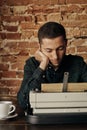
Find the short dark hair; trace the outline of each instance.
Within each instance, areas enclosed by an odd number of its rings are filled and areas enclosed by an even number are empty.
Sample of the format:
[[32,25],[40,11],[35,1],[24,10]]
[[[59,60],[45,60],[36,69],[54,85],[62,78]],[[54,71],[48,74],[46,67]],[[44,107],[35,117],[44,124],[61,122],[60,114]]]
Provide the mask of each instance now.
[[66,32],[63,26],[60,24],[56,22],[48,22],[46,23],[40,27],[40,29],[38,31],[38,37],[39,43],[41,43],[43,38],[55,38],[59,36],[63,36],[64,40],[66,40]]

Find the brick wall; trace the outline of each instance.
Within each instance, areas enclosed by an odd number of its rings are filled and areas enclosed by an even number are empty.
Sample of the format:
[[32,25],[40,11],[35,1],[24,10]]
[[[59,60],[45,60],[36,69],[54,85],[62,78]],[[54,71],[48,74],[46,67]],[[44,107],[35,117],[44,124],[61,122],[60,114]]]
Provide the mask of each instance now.
[[69,53],[81,55],[87,63],[87,0],[0,0],[0,94],[3,98],[3,96],[7,96],[16,97],[16,95],[20,86],[23,76],[23,69],[25,62],[25,60],[29,57],[33,55],[38,47],[37,31],[40,26],[44,23],[48,21],[55,21],[60,23],[64,25],[66,29],[68,41],[67,54]]

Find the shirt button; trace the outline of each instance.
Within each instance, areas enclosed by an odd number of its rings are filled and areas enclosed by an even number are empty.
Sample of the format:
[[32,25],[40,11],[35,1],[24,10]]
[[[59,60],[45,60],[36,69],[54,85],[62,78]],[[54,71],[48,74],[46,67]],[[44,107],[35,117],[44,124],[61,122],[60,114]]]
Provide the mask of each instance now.
[[55,71],[53,74],[55,75]]
[[43,78],[45,78],[45,75],[43,75]]

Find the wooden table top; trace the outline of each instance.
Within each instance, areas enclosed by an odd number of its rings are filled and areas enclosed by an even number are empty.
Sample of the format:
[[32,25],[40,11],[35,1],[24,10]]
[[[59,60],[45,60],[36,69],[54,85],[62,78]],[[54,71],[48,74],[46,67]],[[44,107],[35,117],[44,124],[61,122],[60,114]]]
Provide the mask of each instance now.
[[86,123],[80,124],[82,123],[78,124],[65,124],[51,125],[32,125],[27,123],[24,116],[17,116],[17,117],[5,120],[0,120],[0,130],[87,130],[87,124]]

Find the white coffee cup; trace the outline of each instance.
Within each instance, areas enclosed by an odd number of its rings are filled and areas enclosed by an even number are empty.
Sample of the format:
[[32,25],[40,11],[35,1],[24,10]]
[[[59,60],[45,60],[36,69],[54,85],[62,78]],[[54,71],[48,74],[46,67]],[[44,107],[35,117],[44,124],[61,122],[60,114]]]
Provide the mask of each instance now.
[[16,108],[12,103],[12,101],[0,101],[0,119],[5,118],[10,114],[14,112]]

